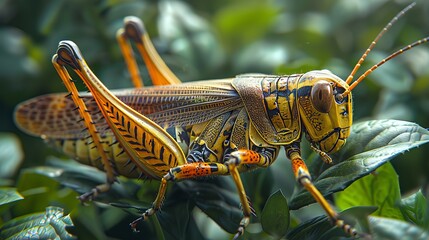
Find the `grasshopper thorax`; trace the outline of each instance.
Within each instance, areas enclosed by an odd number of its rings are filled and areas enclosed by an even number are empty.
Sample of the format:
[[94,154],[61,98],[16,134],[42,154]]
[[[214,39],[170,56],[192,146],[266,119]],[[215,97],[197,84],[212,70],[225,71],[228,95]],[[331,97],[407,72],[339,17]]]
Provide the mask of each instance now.
[[311,71],[303,74],[299,80],[297,88],[297,101],[302,123],[305,129],[306,135],[310,142],[324,152],[331,153],[338,151],[345,143],[346,139],[350,133],[350,128],[352,124],[352,97],[350,93],[344,98],[340,97],[349,87],[347,83],[337,76],[327,70],[321,70],[317,71]]

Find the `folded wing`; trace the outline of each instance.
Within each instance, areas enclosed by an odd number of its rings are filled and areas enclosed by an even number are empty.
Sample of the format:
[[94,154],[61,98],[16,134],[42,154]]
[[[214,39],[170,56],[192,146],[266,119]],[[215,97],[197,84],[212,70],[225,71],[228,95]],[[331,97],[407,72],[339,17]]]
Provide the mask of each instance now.
[[[226,112],[243,107],[240,97],[232,86],[231,79],[225,79],[181,84],[112,91],[119,99],[164,128],[175,126],[188,126],[206,121]],[[64,93],[57,93],[40,96],[26,101],[18,105],[15,111],[15,122],[20,129],[29,134],[47,139],[80,139],[87,136],[84,125],[73,101]],[[103,135],[112,135],[91,94],[82,92],[81,96],[84,100],[98,131]]]

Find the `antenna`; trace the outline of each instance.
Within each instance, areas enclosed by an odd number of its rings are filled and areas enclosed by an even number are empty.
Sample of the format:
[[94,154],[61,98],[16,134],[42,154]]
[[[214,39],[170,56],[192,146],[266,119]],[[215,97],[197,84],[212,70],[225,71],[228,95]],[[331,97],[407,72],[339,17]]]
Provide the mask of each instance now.
[[417,46],[425,43],[429,41],[429,36],[424,38],[423,38],[414,42],[413,43],[402,48],[393,53],[376,64],[374,65],[364,73],[355,81],[350,85],[349,89],[342,93],[343,97],[345,96],[351,91],[366,77],[372,72],[379,67],[388,61],[409,50]]
[[[369,69],[364,72],[356,81],[354,81],[346,91],[336,97],[340,98],[338,99],[342,99],[346,96],[361,82],[373,71],[388,61],[409,50],[416,46],[420,45],[429,41],[429,37],[425,37],[396,51],[373,66]],[[349,84],[352,82],[355,74],[359,69],[371,50],[375,47],[376,44],[379,40],[390,28],[396,21],[417,4],[413,2],[406,7],[395,16],[391,20],[379,33],[361,57],[350,74],[346,79],[346,83]]]

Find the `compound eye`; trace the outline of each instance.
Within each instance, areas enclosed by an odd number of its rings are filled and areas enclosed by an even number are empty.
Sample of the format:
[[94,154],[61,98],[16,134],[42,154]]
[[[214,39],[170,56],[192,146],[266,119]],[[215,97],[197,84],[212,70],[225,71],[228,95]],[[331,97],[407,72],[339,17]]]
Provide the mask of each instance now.
[[319,80],[312,88],[311,93],[311,101],[314,107],[320,112],[324,113],[328,113],[330,110],[332,105],[333,99],[334,98],[332,85],[328,82],[323,80]]

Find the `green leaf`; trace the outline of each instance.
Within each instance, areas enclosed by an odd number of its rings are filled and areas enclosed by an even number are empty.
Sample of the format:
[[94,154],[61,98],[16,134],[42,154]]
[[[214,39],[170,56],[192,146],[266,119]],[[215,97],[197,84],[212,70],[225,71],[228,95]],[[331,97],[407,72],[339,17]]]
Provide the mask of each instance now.
[[1,188],[0,191],[0,205],[4,205],[10,203],[24,199],[23,198],[23,196],[18,192],[17,192],[16,188]]
[[189,229],[194,229],[192,230],[197,231],[195,227],[190,227],[191,211],[194,206],[189,200],[184,199],[183,201],[175,201],[171,204],[167,203],[164,206],[163,211],[156,214],[164,232],[166,239],[186,239],[190,232]]
[[198,208],[199,208],[227,232],[232,233],[236,232],[240,221],[242,217],[242,213],[235,188],[232,183],[232,179],[228,177],[218,177],[216,178],[204,181],[193,181],[189,180],[177,183],[176,185],[190,198]]
[[[326,216],[319,216],[314,218],[299,225],[286,235],[288,240],[312,239],[329,239],[336,236],[341,235],[339,236],[344,236],[340,229],[334,228],[330,223]],[[331,233],[332,230],[336,231],[332,236]]]
[[[374,120],[354,124],[350,135],[345,146],[337,153],[331,156],[335,162],[340,161],[336,164],[323,171],[320,175],[314,179],[314,183],[324,196],[343,190],[358,179],[372,172],[379,167],[396,156],[418,146],[429,142],[429,131],[414,123],[394,120]],[[290,209],[296,209],[314,202],[314,198],[302,188],[295,192],[289,202]]]
[[[201,234],[197,229],[202,229],[196,226],[201,226],[196,223],[194,207],[196,206],[202,210],[197,213],[204,215],[204,219],[210,218],[212,223],[219,226],[226,231],[232,233],[236,232],[243,212],[240,210],[235,189],[229,186],[229,178],[225,177],[217,177],[219,178],[207,179],[204,181],[198,181],[190,180],[174,183],[167,193],[162,209],[149,219],[152,224],[157,235],[158,240],[162,234],[167,239],[172,239],[176,238],[181,239],[185,238],[196,239],[202,239]],[[136,209],[140,214],[150,207],[152,202],[146,203],[131,199],[121,199],[120,202],[111,203],[111,205],[124,209]],[[148,223],[141,223],[138,228],[148,228]],[[205,225],[201,228],[207,230],[211,226]],[[151,202],[155,199],[156,193],[151,196]],[[159,234],[158,228],[163,229]],[[225,232],[219,234],[226,236]],[[188,237],[193,235],[194,238]]]
[[64,208],[72,207],[78,204],[76,201],[76,194],[69,190],[59,191],[60,184],[53,179],[49,178],[44,175],[38,174],[38,171],[50,174],[54,174],[59,170],[46,167],[35,167],[26,169],[21,172],[16,186],[20,193],[25,197],[25,201],[19,201],[13,208],[14,214],[17,216],[46,210],[46,206],[52,205],[53,202],[61,202]]
[[56,207],[47,207],[46,212],[42,213],[36,213],[23,216],[14,219],[9,221],[0,227],[0,238],[5,239],[75,239],[72,235],[67,232],[66,228],[72,227],[73,224],[69,215],[64,216],[63,209]]
[[403,199],[400,204],[400,209],[403,215],[406,220],[415,224],[424,229],[429,230],[429,201],[425,197],[420,190],[417,192]]
[[[404,71],[403,62],[397,62],[393,61],[388,64],[382,68],[378,69],[372,73],[371,79],[373,77],[375,83],[381,85],[385,88],[393,91],[397,93],[402,92],[406,92],[410,90],[412,86],[413,82],[413,78],[414,78],[410,72]],[[385,53],[377,51],[373,51],[368,58],[368,63],[376,64],[382,58]]]
[[[107,239],[110,236],[105,233],[108,228],[109,230],[109,226],[110,225],[106,224],[107,219],[121,220],[117,215],[106,212],[108,211],[104,211],[99,207],[94,204],[77,204],[73,209],[71,213],[71,217],[74,221],[75,227],[70,233],[77,236],[80,239]],[[129,232],[124,232],[117,235],[125,238],[130,235]],[[130,223],[125,221],[124,225],[128,227],[127,223]],[[79,200],[75,198],[75,201],[79,201]],[[114,236],[109,235],[113,238]]]
[[[149,235],[156,236],[156,239],[165,239],[163,231],[164,227],[160,222],[165,220],[170,221],[174,221],[176,217],[182,218],[183,216],[174,216],[166,212],[171,210],[167,207],[163,206],[162,211],[156,213],[156,215],[150,217],[147,221],[141,222],[137,226],[139,233],[133,233],[133,237],[143,237],[148,234]],[[121,199],[120,202],[114,202],[110,203],[110,205],[126,211],[126,214],[134,214],[131,218],[128,223],[135,220],[140,217],[142,213],[152,206],[151,203],[147,203],[139,201],[132,199]],[[172,232],[176,232],[188,223],[180,222],[180,224],[172,225],[166,231]],[[158,217],[159,214],[163,214],[166,213],[168,214],[163,216],[163,220],[160,221]],[[178,203],[179,208],[184,206],[180,203]],[[130,227],[127,229],[131,231]],[[137,212],[132,210],[137,210]],[[174,219],[168,219],[173,218]]]
[[281,43],[277,43],[273,41],[257,41],[247,46],[242,48],[242,50],[238,52],[232,63],[234,68],[238,71],[247,71],[251,70],[255,71],[266,71],[271,72],[275,69],[280,65],[288,61],[288,52],[284,48],[284,47]]
[[225,61],[225,57],[223,49],[220,44],[207,20],[196,14],[188,4],[182,1],[160,1],[159,7],[164,10],[160,12],[159,17],[158,26],[159,38],[165,41],[170,45],[170,51],[172,56],[166,57],[162,57],[180,79],[200,79],[204,77],[202,73],[211,72],[216,73],[221,63]]
[[370,217],[370,224],[372,231],[372,235],[373,239],[399,240],[409,239],[410,240],[427,240],[429,237],[429,232],[425,231],[422,229],[416,226],[403,221],[398,220],[379,217]]
[[340,219],[344,220],[347,223],[354,227],[358,232],[359,233],[370,233],[369,218],[369,216],[375,212],[378,208],[379,207],[371,206],[354,206],[342,211],[339,215]]
[[262,36],[270,29],[270,27],[274,22],[279,11],[274,7],[265,2],[259,2],[259,1],[244,5],[232,5],[224,8],[216,14],[214,21],[214,25],[218,28],[220,35],[224,37],[227,43],[231,44],[231,49],[242,46],[254,41]]
[[271,195],[267,201],[263,209],[261,216],[261,223],[263,230],[273,236],[277,237],[281,237],[285,235],[289,227],[289,210],[286,199],[280,189],[278,191]]
[[337,193],[336,198],[336,205],[341,209],[346,209],[355,206],[380,206],[374,214],[376,216],[386,217],[404,220],[400,210],[397,208],[397,204],[401,198],[398,177],[394,169],[390,163],[386,163],[386,164],[378,168],[374,173],[364,177],[355,182],[342,192]]
[[[92,167],[77,163],[76,161],[66,161],[50,158],[47,165],[54,166],[49,168],[32,168],[35,173],[49,177],[81,194],[88,192],[95,187],[106,182],[106,173]],[[119,198],[123,198],[130,197],[130,194],[134,192],[135,189],[131,186],[127,190],[124,185],[117,184],[113,184],[112,187],[107,194],[102,194],[96,198],[99,201],[117,200]]]
[[14,134],[6,133],[0,133],[0,178],[7,178],[13,176],[22,162],[24,157],[22,148],[19,139]]
[[64,6],[64,1],[59,0],[61,1],[56,1],[51,4],[50,4],[45,8],[38,25],[39,31],[45,35],[46,35],[52,32],[52,29],[54,25],[58,22],[60,17],[61,17],[61,12]]
[[[287,234],[287,240],[314,239],[332,239],[342,237],[346,237],[345,232],[341,229],[333,225],[331,221],[326,216],[322,215],[309,220],[300,224]],[[366,228],[368,224],[368,216],[376,209],[373,207],[361,207],[356,207],[350,208],[340,213],[340,218],[350,225],[355,227],[357,221],[361,227],[361,228],[366,230],[359,231],[360,233],[367,232]]]

